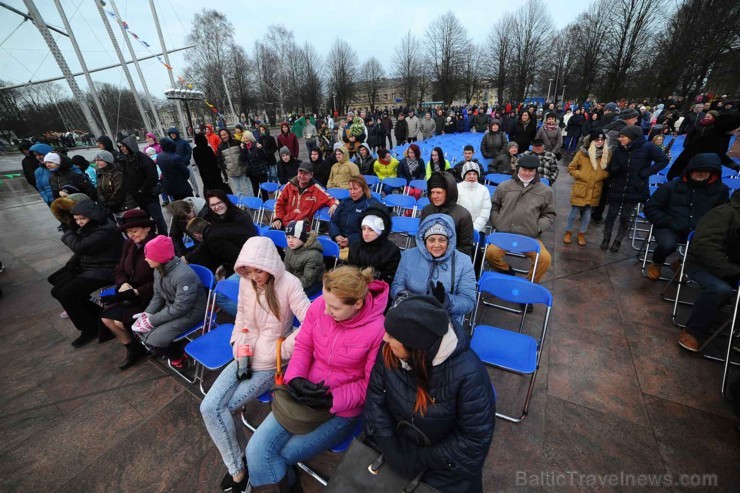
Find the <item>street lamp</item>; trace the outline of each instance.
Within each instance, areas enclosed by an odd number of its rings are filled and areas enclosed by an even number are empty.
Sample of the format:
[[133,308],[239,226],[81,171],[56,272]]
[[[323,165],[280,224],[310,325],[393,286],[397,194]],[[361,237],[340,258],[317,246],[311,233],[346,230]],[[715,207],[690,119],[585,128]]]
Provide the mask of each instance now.
[[546,101],[548,101],[549,102],[551,87],[553,80],[553,78],[549,78],[548,80],[549,82],[548,87],[548,91]]
[[[186,89],[169,89],[163,92],[167,99],[171,99],[180,100],[184,102],[186,109],[189,125],[194,135],[194,127],[192,122],[191,113],[189,108],[188,101],[193,100],[205,100],[205,96],[202,91]],[[187,136],[187,128],[185,133]]]
[[564,84],[562,89],[561,102],[562,103],[564,104],[564,97],[566,85]]

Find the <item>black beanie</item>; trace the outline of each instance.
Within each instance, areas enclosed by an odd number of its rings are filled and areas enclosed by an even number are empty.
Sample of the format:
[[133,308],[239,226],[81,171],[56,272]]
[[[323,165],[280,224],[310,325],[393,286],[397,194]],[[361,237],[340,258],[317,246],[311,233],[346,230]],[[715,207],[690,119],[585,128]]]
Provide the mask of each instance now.
[[643,131],[641,127],[634,125],[630,125],[625,127],[620,131],[620,135],[623,135],[629,138],[631,142],[637,141],[640,139],[644,139],[643,135]]
[[430,191],[435,188],[441,188],[447,190],[447,182],[440,172],[434,172],[430,177],[427,182],[427,189]]
[[409,348],[430,351],[448,331],[450,320],[446,311],[435,297],[429,296],[412,296],[399,303],[388,312],[385,319],[385,328],[387,333]]
[[285,231],[286,236],[293,236],[299,239],[305,243],[309,237],[310,227],[307,221],[292,221],[286,226]]

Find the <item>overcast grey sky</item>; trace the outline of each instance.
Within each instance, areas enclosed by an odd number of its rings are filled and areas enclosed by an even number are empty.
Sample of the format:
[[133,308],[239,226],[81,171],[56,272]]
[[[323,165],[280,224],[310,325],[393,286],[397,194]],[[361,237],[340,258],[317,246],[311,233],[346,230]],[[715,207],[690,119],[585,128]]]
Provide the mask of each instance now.
[[[427,25],[436,17],[450,9],[466,27],[471,38],[477,43],[484,42],[494,23],[506,12],[513,12],[524,4],[524,0],[494,0],[484,1],[462,0],[371,0],[366,2],[325,0],[318,2],[292,1],[275,2],[244,0],[221,2],[208,2],[201,0],[154,0],[168,48],[184,46],[195,13],[209,7],[226,6],[223,10],[234,24],[236,41],[251,54],[255,41],[266,34],[268,26],[281,23],[294,32],[297,43],[311,42],[322,56],[326,55],[337,36],[352,44],[361,62],[371,56],[376,56],[388,71],[393,52],[400,38],[409,30],[417,36],[423,36]],[[0,7],[0,79],[14,84],[62,75],[37,29],[28,21],[17,27],[23,19],[19,16]],[[116,57],[93,0],[61,0],[89,69],[117,63]],[[117,7],[132,31],[158,52],[160,47],[148,0],[116,0]],[[547,0],[547,4],[556,27],[561,28],[576,18],[589,7],[591,0]],[[141,63],[151,93],[159,97],[170,84],[165,69],[155,58]],[[48,24],[61,27],[62,23],[52,0],[36,0],[36,4]],[[72,70],[79,71],[80,67],[68,38],[53,33]],[[93,80],[125,85],[121,68],[93,74]],[[186,62],[186,51],[171,55],[171,62],[176,74],[182,72]],[[3,0],[10,6],[26,11],[22,0]],[[132,39],[138,57],[149,55],[148,51]],[[119,28],[113,25],[120,44],[129,59]],[[76,79],[81,88],[87,87],[83,76]],[[132,74],[138,86],[138,80],[131,64]]]

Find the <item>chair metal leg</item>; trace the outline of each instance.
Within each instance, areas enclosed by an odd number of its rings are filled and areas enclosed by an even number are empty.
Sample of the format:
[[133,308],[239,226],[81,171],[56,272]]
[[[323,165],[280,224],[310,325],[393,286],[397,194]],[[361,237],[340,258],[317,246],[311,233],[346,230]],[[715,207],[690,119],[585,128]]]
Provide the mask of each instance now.
[[[740,306],[740,284],[739,284],[735,303],[735,307],[730,328],[728,341],[725,358],[723,373],[721,392],[723,398],[727,399],[726,391],[729,368],[731,361],[731,355],[733,339],[735,336],[735,332],[740,331],[740,330],[737,326],[738,311]],[[732,363],[736,365],[738,363]]]

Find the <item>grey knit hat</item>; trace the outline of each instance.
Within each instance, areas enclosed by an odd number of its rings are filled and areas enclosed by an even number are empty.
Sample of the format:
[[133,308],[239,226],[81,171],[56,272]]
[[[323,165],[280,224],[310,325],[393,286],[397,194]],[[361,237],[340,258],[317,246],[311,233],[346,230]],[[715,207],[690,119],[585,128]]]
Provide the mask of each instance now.
[[425,231],[424,236],[425,241],[429,236],[434,235],[441,235],[447,238],[449,237],[447,230],[442,223],[437,223],[432,226]]
[[282,155],[291,155],[291,153],[287,146],[282,146],[284,147],[281,147],[279,152],[281,156]]
[[463,178],[464,179],[467,174],[467,173],[472,171],[475,172],[479,177],[480,175],[480,169],[478,165],[474,162],[471,161],[464,164],[462,169],[462,173],[461,174]]
[[114,158],[111,152],[104,150],[100,150],[95,157],[95,160],[101,160],[109,164],[115,163],[114,162]]

